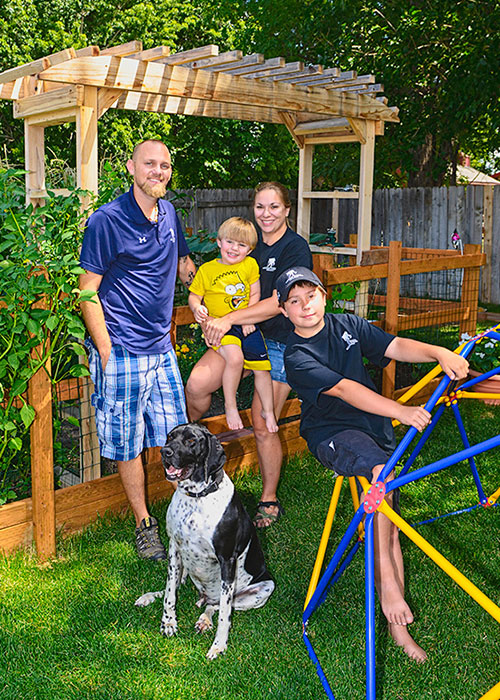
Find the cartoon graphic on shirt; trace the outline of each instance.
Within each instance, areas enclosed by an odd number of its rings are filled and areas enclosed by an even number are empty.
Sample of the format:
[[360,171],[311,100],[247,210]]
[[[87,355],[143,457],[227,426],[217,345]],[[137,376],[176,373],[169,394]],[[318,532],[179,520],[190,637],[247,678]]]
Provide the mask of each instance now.
[[246,298],[245,289],[245,285],[241,282],[235,284],[229,284],[225,286],[225,292],[229,296],[225,298],[225,302],[229,304],[231,310],[236,310]]

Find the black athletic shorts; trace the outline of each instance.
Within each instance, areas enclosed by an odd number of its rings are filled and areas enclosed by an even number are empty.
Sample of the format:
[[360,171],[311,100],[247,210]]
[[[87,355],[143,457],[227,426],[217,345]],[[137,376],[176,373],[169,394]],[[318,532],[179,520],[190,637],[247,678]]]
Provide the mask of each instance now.
[[[347,477],[364,476],[371,484],[373,477],[373,468],[378,465],[386,463],[391,455],[385,451],[366,433],[356,430],[344,430],[330,438],[323,441],[317,446],[317,458],[327,468],[332,470],[337,474]],[[399,513],[399,489],[395,489],[393,502],[395,510]],[[356,481],[359,493],[361,489],[358,481]]]

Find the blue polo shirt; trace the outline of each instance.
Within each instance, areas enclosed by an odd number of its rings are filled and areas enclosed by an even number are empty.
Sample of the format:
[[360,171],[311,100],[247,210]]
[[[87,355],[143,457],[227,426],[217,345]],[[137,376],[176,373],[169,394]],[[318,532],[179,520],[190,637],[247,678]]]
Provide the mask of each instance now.
[[121,345],[136,354],[149,354],[162,353],[171,349],[170,330],[175,284],[179,257],[188,255],[189,251],[174,206],[166,200],[158,200],[158,223],[152,223],[146,218],[136,201],[132,189],[111,202],[102,206],[90,216],[86,224],[79,265],[86,270],[103,276],[98,293],[103,308],[106,324],[112,343]]

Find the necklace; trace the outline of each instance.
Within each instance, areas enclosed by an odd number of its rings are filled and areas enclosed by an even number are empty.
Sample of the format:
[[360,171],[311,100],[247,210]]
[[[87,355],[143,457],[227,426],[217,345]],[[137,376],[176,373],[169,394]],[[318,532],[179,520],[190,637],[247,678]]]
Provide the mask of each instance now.
[[156,203],[151,213],[151,216],[147,218],[152,223],[157,223],[158,219],[158,204]]

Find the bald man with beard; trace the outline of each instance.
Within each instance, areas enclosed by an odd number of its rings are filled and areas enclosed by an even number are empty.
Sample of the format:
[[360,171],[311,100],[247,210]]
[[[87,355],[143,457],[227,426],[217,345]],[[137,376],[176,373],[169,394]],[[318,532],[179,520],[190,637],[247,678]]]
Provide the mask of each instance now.
[[80,289],[95,292],[93,299],[81,303],[83,317],[90,337],[86,340],[91,374],[95,389],[91,399],[95,412],[101,455],[116,461],[123,486],[136,520],[136,547],[139,557],[159,561],[167,557],[159,537],[157,520],[149,515],[145,495],[145,478],[141,455],[144,447],[163,446],[169,431],[178,424],[187,422],[183,386],[170,336],[170,329],[176,277],[188,288],[196,272],[174,206],[163,198],[172,173],[171,157],[167,147],[161,141],[147,140],[137,144],[125,167],[134,179],[130,190],[94,212],[86,224],[79,265],[86,271],[80,277]]

